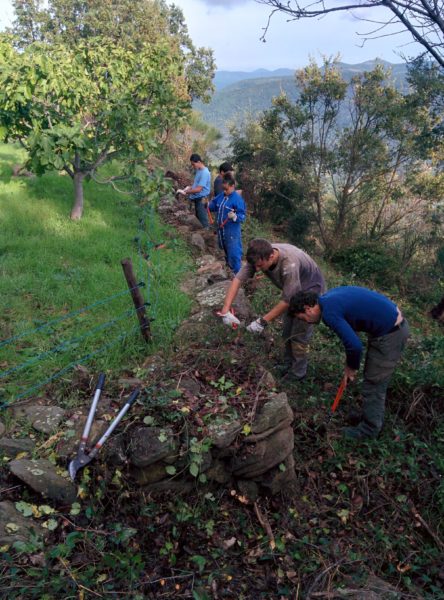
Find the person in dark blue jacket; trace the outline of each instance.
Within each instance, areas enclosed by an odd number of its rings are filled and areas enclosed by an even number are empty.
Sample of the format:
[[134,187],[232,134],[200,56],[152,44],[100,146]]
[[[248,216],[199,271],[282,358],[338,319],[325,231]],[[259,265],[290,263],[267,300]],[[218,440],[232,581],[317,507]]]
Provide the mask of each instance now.
[[364,347],[356,332],[366,332],[368,339],[364,370],[364,379],[362,389],[363,404],[361,422],[355,427],[344,428],[344,434],[348,437],[361,439],[377,437],[383,425],[384,419],[386,391],[392,374],[400,358],[409,334],[408,323],[397,306],[385,296],[369,289],[353,286],[345,286],[332,289],[322,295],[311,292],[299,292],[292,297],[289,308],[289,314],[309,323],[318,324],[321,320],[337,334],[345,347],[346,355],[346,362],[344,374],[345,382],[354,380],[360,365]]
[[235,190],[235,181],[233,176],[229,172],[223,176],[223,192],[214,198],[209,205],[209,211],[217,213],[217,230],[219,247],[224,250],[226,262],[235,275],[241,269],[242,249],[241,224],[245,221],[246,215],[246,209],[244,200]]
[[230,162],[223,162],[219,167],[219,173],[215,179],[213,185],[213,197],[215,197],[222,193],[223,193],[223,178],[225,174],[229,173],[233,174],[233,168]]

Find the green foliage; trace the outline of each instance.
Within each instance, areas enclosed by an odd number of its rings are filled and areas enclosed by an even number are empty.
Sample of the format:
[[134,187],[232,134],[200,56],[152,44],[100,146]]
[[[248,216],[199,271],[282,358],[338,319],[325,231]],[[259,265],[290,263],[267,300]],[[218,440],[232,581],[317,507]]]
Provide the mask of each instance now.
[[66,171],[74,181],[76,200],[72,213],[72,218],[80,218],[83,207],[82,185],[85,177],[93,175],[103,162],[117,156],[126,158],[130,171],[148,155],[156,151],[160,135],[164,130],[177,124],[187,104],[177,93],[175,82],[181,74],[181,56],[171,48],[167,40],[140,47],[137,52],[116,45],[106,38],[92,38],[78,43],[74,49],[58,44],[33,43],[19,53],[12,48],[11,40],[4,36],[0,39],[0,58],[7,65],[0,73],[1,101],[0,123],[6,133],[5,140],[20,140],[29,153],[28,165],[38,175],[52,169]]
[[[0,246],[8,251],[0,255],[0,310],[3,316],[0,328],[0,338],[5,339],[33,329],[50,321],[127,289],[120,262],[126,256],[131,257],[138,280],[150,280],[142,292],[151,303],[147,314],[156,318],[151,325],[154,343],[149,352],[164,346],[189,310],[189,299],[177,289],[175,293],[170,292],[189,269],[190,264],[183,245],[175,239],[167,240],[168,230],[160,224],[150,207],[138,207],[133,201],[91,181],[86,184],[90,198],[87,218],[80,224],[66,220],[64,216],[70,193],[69,178],[50,173],[38,179],[11,178],[8,164],[21,162],[23,153],[10,145],[0,147],[0,192],[5,199],[0,208],[0,217],[3,224],[0,234]],[[124,294],[109,302],[28,336],[2,348],[2,370],[10,369],[69,340],[87,335],[84,339],[48,355],[26,368],[0,380],[5,396],[41,381],[69,364],[115,340],[115,345],[91,357],[84,365],[106,370],[112,368],[124,369],[147,349],[138,333],[138,322],[132,311],[133,305],[129,294]],[[139,255],[139,249],[142,254],[149,253],[149,263]],[[165,249],[156,250],[155,245],[165,242]],[[116,338],[132,331],[121,343]],[[100,329],[115,319],[121,319]]]
[[146,45],[154,46],[166,40],[172,51],[180,53],[185,75],[178,89],[183,88],[191,99],[200,98],[206,102],[212,90],[212,79],[215,68],[212,51],[206,48],[196,48],[189,35],[182,11],[179,7],[169,5],[163,0],[144,0],[136,2],[129,0],[115,0],[111,3],[95,0],[80,3],[73,0],[50,0],[46,3],[39,0],[14,0],[16,17],[12,29],[15,36],[15,45],[22,50],[36,41],[44,42],[50,45],[61,44],[75,49],[84,42],[94,38],[104,38],[114,46],[118,46],[138,52]]
[[[287,227],[294,242],[314,235],[329,254],[353,244],[383,241],[397,248],[403,267],[409,264],[415,255],[422,257],[424,247],[443,237],[437,222],[441,205],[442,185],[439,163],[440,157],[440,143],[435,135],[419,149],[417,136],[430,134],[436,122],[432,93],[421,96],[419,89],[404,95],[393,85],[383,67],[377,65],[373,70],[355,75],[348,84],[342,76],[337,61],[325,60],[321,68],[313,62],[296,73],[299,95],[294,101],[285,93],[274,98],[272,107],[257,121],[250,120],[242,129],[233,129],[231,145],[234,160],[249,204],[277,222],[276,212],[292,220]],[[291,215],[309,212],[302,222]]]
[[349,277],[356,278],[362,281],[370,282],[383,287],[391,287],[396,283],[400,276],[400,270],[401,266],[394,249],[390,252],[387,252],[387,248],[378,243],[369,243],[367,242],[354,245],[335,252],[331,255],[331,260],[333,264],[338,266],[342,272],[346,273]]

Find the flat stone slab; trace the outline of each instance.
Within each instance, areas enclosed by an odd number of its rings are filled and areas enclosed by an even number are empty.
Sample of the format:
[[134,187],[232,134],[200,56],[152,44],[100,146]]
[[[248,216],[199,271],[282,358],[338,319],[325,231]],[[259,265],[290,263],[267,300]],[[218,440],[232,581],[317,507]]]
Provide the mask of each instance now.
[[24,517],[15,507],[14,503],[8,501],[0,502],[0,546],[7,545],[11,545],[17,541],[27,542],[32,532],[34,532],[39,535],[43,535],[44,531],[38,522],[29,517]]
[[34,406],[29,406],[24,408],[25,415],[31,422],[33,427],[38,431],[49,434],[56,430],[65,414],[65,410],[56,406],[46,406],[36,405]]
[[35,446],[35,442],[28,438],[15,439],[2,437],[0,440],[0,456],[6,456],[10,458],[15,458],[19,454],[23,452],[31,453]]
[[70,481],[64,478],[57,473],[53,464],[47,460],[41,459],[36,460],[18,459],[9,463],[9,468],[14,475],[23,481],[33,489],[45,497],[62,504],[71,504],[76,500],[77,494],[76,486]]

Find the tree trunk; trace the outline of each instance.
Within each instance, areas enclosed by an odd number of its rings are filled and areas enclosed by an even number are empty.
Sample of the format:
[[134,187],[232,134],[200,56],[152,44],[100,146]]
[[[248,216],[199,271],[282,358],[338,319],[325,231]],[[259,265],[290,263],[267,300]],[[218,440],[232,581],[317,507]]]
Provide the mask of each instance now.
[[81,172],[76,171],[73,176],[74,188],[74,203],[71,212],[70,216],[72,220],[80,220],[82,216],[83,212],[84,199],[83,190],[83,181],[85,174]]

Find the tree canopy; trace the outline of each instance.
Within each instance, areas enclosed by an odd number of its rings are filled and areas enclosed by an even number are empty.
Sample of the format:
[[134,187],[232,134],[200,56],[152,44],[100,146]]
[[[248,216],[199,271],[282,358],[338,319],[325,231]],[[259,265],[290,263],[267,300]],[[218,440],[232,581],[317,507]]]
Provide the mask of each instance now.
[[173,52],[179,51],[182,57],[187,88],[191,99],[199,98],[208,102],[212,88],[212,80],[215,68],[212,51],[206,48],[196,48],[189,35],[182,11],[176,6],[168,6],[164,0],[50,0],[46,3],[41,0],[14,0],[16,16],[12,29],[17,47],[22,48],[36,41],[50,43],[60,43],[74,48],[82,40],[100,37],[108,39],[118,45],[135,50],[146,44],[155,44],[166,38]]
[[41,174],[50,169],[63,170],[73,178],[75,190],[75,201],[71,215],[75,219],[81,217],[83,208],[83,181],[108,159],[121,156],[135,166],[155,151],[163,135],[178,122],[189,101],[185,89],[179,94],[182,69],[180,57],[172,52],[167,40],[153,44],[143,44],[136,53],[126,48],[117,46],[108,39],[94,38],[79,41],[75,49],[58,43],[34,42],[21,51],[14,49],[8,36],[0,40],[0,59],[3,67],[0,73],[0,121],[5,139],[19,140],[29,153],[29,164],[33,172]]

